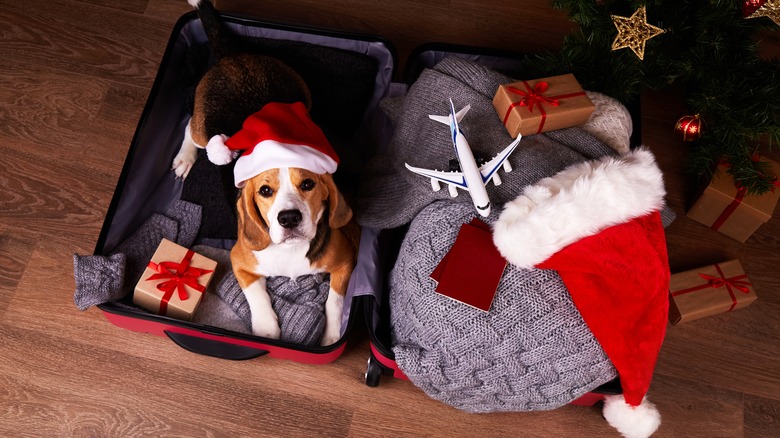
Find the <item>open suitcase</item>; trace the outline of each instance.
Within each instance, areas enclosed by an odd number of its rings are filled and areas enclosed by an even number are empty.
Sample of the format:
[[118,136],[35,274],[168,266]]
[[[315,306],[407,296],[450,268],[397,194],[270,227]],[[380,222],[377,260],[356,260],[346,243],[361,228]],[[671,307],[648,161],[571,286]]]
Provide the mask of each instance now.
[[[346,336],[362,312],[368,329],[371,349],[365,379],[367,386],[377,386],[382,375],[406,378],[395,362],[390,342],[389,313],[384,282],[405,231],[401,229],[381,231],[365,227],[362,232],[357,264],[349,284],[340,340],[329,347],[310,347],[262,338],[221,328],[161,316],[113,303],[101,304],[99,308],[110,322],[122,328],[168,337],[179,346],[193,352],[221,358],[239,360],[255,358],[263,355],[313,364],[325,364],[337,359],[346,347]],[[159,70],[134,136],[94,252],[99,255],[108,254],[146,218],[155,211],[162,211],[182,194],[182,184],[170,171],[171,160],[178,150],[188,117],[186,103],[181,98],[192,84],[180,81],[194,47],[206,45],[206,36],[194,12],[183,16],[174,27]],[[360,128],[354,133],[352,145],[372,145],[355,151],[354,164],[370,156],[374,145],[379,145],[389,137],[389,126],[378,108],[379,101],[386,96],[400,93],[426,68],[448,55],[465,57],[511,75],[520,70],[518,55],[487,51],[481,48],[433,44],[422,46],[410,57],[401,84],[393,83],[395,60],[393,46],[379,38],[281,25],[223,13],[223,20],[231,30],[250,39],[300,42],[359,54],[372,60],[376,67],[372,77],[371,96],[360,115]],[[575,404],[593,404],[608,394],[621,393],[619,381],[613,381],[582,397]],[[342,187],[355,182],[347,169],[347,176],[337,180]],[[231,244],[228,240],[216,243],[227,248]],[[639,139],[639,131],[635,128],[634,135]]]
[[[94,252],[97,256],[109,254],[151,214],[163,211],[181,196],[184,182],[176,179],[170,168],[172,160],[180,147],[184,128],[188,120],[187,96],[191,96],[196,82],[193,68],[202,72],[207,68],[209,56],[206,36],[196,13],[185,14],[175,25],[158,72],[135,133]],[[359,103],[343,108],[348,114],[334,114],[333,108],[321,108],[320,115],[329,125],[330,131],[340,135],[338,154],[348,149],[342,160],[344,172],[337,172],[336,179],[343,190],[351,184],[349,162],[354,168],[369,153],[374,140],[368,127],[375,127],[374,117],[380,100],[389,92],[395,61],[393,47],[378,38],[286,26],[233,15],[223,15],[223,21],[232,31],[263,47],[296,54],[288,63],[307,63],[308,54],[323,50],[338,54],[347,54],[365,66],[360,82],[363,88]],[[346,335],[360,312],[359,300],[353,298],[373,290],[375,271],[372,257],[362,254],[378,235],[367,229],[363,234],[358,264],[351,278],[345,304],[341,338],[334,344],[326,347],[298,345],[157,315],[131,306],[130,296],[117,303],[100,304],[99,308],[110,322],[122,328],[168,337],[179,346],[196,353],[228,359],[249,359],[263,355],[309,363],[323,364],[335,360],[345,349]],[[330,98],[344,90],[321,87],[311,92]],[[231,244],[230,238],[205,242],[228,250]],[[352,126],[345,128],[333,124],[342,118],[351,120]]]
[[[374,387],[379,385],[383,376],[408,379],[396,362],[391,343],[389,304],[387,294],[386,277],[385,282],[378,286],[381,290],[374,294],[365,296],[361,299],[370,341],[370,352],[364,377],[367,386]],[[524,68],[521,58],[525,55],[468,46],[457,46],[445,43],[428,43],[416,48],[410,56],[403,74],[403,81],[407,84],[412,84],[424,69],[432,67],[447,56],[457,56],[489,67],[512,77],[529,77],[523,72]],[[399,246],[406,232],[406,226],[396,229],[383,231],[377,241],[381,249],[377,250],[376,263],[381,267],[380,271],[387,275],[394,265]],[[619,378],[615,379],[574,400],[571,404],[589,406],[603,400],[605,395],[622,394]],[[631,138],[631,147],[641,144],[641,135],[639,113],[639,101],[628,105],[634,127]]]

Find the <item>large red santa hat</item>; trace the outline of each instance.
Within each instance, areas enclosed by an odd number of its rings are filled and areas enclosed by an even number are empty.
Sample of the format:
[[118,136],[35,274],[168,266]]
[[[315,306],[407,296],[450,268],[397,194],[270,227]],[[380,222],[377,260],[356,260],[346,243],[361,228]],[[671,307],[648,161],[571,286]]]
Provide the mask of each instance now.
[[211,138],[206,147],[208,158],[215,164],[221,165],[229,163],[240,154],[234,168],[235,186],[242,187],[247,180],[269,169],[286,167],[303,168],[319,174],[335,172],[339,162],[339,158],[322,131],[311,119],[304,104],[300,102],[290,104],[273,102],[267,104],[259,111],[251,115],[244,121],[242,129],[229,138],[223,135],[218,135]]
[[608,396],[603,413],[608,422],[626,437],[646,437],[653,433],[661,422],[656,407],[645,398],[667,326],[669,270],[665,237],[659,214],[665,194],[662,175],[650,151],[638,149],[625,155],[576,164],[523,190],[522,194],[506,205],[494,227],[494,244],[509,262],[521,267],[557,270],[584,320],[617,370],[623,391],[622,396]]

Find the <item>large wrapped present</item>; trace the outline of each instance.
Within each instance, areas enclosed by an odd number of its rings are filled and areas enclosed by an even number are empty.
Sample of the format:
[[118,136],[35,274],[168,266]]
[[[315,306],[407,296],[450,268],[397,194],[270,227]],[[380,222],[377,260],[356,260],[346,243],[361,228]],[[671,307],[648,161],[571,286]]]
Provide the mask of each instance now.
[[[748,194],[745,187],[738,187],[732,177],[727,172],[728,164],[722,163],[718,168],[712,180],[695,202],[688,212],[687,216],[741,242],[745,242],[761,225],[769,221],[780,198],[780,190],[772,190],[760,196]],[[772,165],[775,175],[780,174],[780,164],[770,160],[765,160]]]
[[573,74],[556,76],[526,81],[521,81],[499,86],[493,100],[493,104],[504,125],[511,136],[515,139],[519,134],[530,135],[585,124],[595,109],[594,105],[582,89]]
[[163,239],[157,249],[139,281],[136,286],[133,297],[134,304],[158,314],[184,320],[190,320],[194,314],[211,279],[217,263],[214,261],[166,239]]
[[670,278],[670,322],[674,325],[726,312],[745,307],[757,299],[757,297],[739,260],[733,260],[722,263],[716,264],[674,274]]

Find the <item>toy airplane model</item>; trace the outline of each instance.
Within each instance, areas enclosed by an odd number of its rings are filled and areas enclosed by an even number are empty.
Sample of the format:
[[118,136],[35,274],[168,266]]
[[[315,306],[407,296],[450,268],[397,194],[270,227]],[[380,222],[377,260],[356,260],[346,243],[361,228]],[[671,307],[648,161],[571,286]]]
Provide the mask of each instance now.
[[430,178],[432,189],[438,192],[441,188],[440,182],[446,183],[451,197],[457,197],[457,187],[469,191],[476,210],[482,216],[486,217],[490,214],[491,208],[489,198],[485,187],[491,179],[496,186],[502,183],[497,171],[503,165],[505,172],[511,172],[512,168],[507,158],[515,150],[521,138],[521,134],[507,147],[491,160],[481,166],[478,166],[466,138],[460,130],[458,124],[470,108],[469,104],[456,113],[451,98],[450,101],[450,116],[429,115],[430,119],[450,126],[451,138],[460,167],[461,172],[431,170],[414,167],[406,163],[406,167],[413,172]]

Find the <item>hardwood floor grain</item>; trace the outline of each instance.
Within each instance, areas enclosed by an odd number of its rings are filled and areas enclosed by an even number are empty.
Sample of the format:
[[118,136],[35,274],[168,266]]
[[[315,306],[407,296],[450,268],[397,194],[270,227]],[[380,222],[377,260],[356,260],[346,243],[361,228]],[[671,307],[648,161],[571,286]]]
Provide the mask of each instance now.
[[[229,361],[190,353],[162,337],[120,329],[110,324],[97,308],[82,312],[74,307],[73,254],[91,254],[127,152],[175,21],[190,9],[185,0],[25,0],[0,0],[0,166],[0,437],[228,437],[245,436],[312,437],[618,437],[618,433],[603,420],[599,407],[568,406],[548,412],[468,414],[431,399],[409,381],[384,377],[379,388],[366,387],[363,375],[370,348],[364,328],[357,327],[343,356],[329,365],[317,366],[266,358],[244,361]],[[760,299],[747,308],[669,328],[649,395],[664,417],[656,437],[780,437],[780,274],[780,210],[743,245],[685,217],[698,183],[685,172],[688,145],[677,141],[670,126],[687,110],[674,89],[643,95],[641,124],[644,144],[654,152],[664,173],[668,203],[678,216],[666,233],[672,272],[735,258],[740,258]],[[523,0],[435,0],[390,2],[289,0],[258,3],[241,0],[218,0],[219,5],[274,20],[381,35],[398,46],[401,60],[422,41],[443,41],[526,52],[558,48],[571,24],[548,4]],[[780,52],[776,32],[765,36],[763,52],[770,56]],[[780,159],[780,151],[772,150],[772,158]]]
[[[11,299],[21,277],[25,271],[36,244],[36,238],[33,233],[23,229],[17,229],[0,224],[0,266],[3,266],[0,270],[0,321],[4,313],[10,303]],[[3,193],[0,193],[0,205],[4,205],[5,201],[2,198]]]
[[3,46],[6,56],[15,59],[24,59],[71,73],[82,74],[148,87],[159,63],[170,29],[170,23],[150,17],[140,20],[137,14],[70,0],[31,0],[23,2],[4,1],[0,14],[0,21],[8,23],[11,30]]
[[743,436],[743,397],[740,392],[728,390],[716,385],[657,374],[654,378],[652,387],[649,395],[663,416],[661,426],[654,436],[703,438],[720,437],[736,437]]
[[41,154],[34,145],[28,144],[27,148],[16,149],[0,145],[0,152],[5,158],[0,164],[0,172],[13,181],[13,196],[2,205],[4,224],[42,233],[46,235],[67,235],[74,239],[96,240],[95,231],[102,223],[105,213],[99,208],[107,209],[109,198],[115,183],[115,171],[109,173],[104,169],[92,168],[73,161],[73,154],[64,153],[57,155]]
[[745,436],[751,438],[768,438],[778,436],[778,431],[780,431],[780,402],[776,399],[770,399],[747,395],[745,398],[745,411],[744,416],[745,432]]

